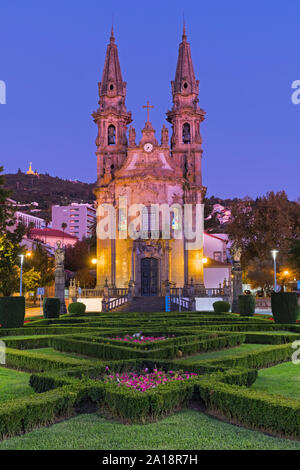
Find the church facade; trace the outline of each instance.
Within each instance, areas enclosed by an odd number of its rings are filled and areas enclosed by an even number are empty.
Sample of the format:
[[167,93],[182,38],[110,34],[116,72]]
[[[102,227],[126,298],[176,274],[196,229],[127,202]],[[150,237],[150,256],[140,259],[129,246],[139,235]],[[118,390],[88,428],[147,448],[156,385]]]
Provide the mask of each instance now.
[[[126,83],[123,81],[113,29],[107,49],[102,79],[99,85],[99,109],[92,115],[99,131],[96,140],[97,150],[97,183],[95,191],[97,199],[97,224],[104,227],[109,208],[114,208],[114,226],[107,236],[103,236],[103,231],[97,229],[97,287],[101,288],[106,284],[118,288],[126,288],[131,282],[136,296],[163,295],[166,284],[182,288],[192,283],[197,286],[203,286],[203,242],[189,245],[184,225],[188,219],[187,214],[192,215],[192,228],[203,240],[203,219],[196,219],[197,208],[201,207],[206,190],[202,183],[202,140],[200,127],[205,118],[205,111],[199,107],[199,82],[195,76],[190,47],[184,28],[179,50],[175,79],[171,82],[172,88],[173,106],[167,113],[167,121],[171,124],[172,134],[169,140],[169,130],[164,124],[161,130],[161,140],[157,140],[149,116],[151,106],[147,103],[148,118],[139,141],[134,127],[130,126],[133,117],[126,107]],[[192,212],[184,211],[187,206]]]

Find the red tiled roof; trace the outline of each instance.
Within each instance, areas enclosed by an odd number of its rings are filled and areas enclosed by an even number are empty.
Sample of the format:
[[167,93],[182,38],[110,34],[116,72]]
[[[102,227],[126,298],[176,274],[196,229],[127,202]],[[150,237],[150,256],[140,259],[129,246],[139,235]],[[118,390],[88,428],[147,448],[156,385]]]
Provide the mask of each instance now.
[[66,239],[70,239],[77,240],[78,238],[74,236],[60,230],[56,229],[47,228],[43,229],[37,229],[35,228],[31,230],[30,231],[31,236],[35,236],[60,237]]
[[204,233],[209,236],[213,238],[217,239],[224,242],[225,243],[227,243],[227,240],[217,236],[205,231]]

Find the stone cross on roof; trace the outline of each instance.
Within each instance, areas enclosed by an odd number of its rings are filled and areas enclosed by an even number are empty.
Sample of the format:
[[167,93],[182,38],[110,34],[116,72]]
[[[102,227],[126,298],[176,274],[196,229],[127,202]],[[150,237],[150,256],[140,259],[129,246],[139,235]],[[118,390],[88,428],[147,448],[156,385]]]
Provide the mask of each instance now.
[[147,108],[147,121],[149,124],[150,120],[150,111],[151,107],[153,110],[154,106],[150,105],[149,101],[147,101],[147,105],[143,106],[143,108]]

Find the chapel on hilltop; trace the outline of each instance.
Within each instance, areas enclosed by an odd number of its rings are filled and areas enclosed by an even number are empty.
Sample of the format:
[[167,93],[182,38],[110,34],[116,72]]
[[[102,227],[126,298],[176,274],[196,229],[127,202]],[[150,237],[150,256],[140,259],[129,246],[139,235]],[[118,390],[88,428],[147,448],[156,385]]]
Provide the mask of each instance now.
[[[109,285],[116,288],[128,287],[130,281],[134,282],[136,296],[163,295],[166,282],[177,287],[188,286],[192,281],[194,285],[203,286],[203,247],[186,250],[186,239],[175,235],[184,230],[177,207],[187,204],[201,204],[207,190],[202,184],[202,142],[200,127],[205,118],[205,111],[199,107],[199,82],[195,76],[190,47],[184,26],[182,40],[180,44],[175,79],[171,82],[172,88],[173,105],[171,110],[167,112],[167,121],[172,125],[172,133],[170,141],[168,128],[163,124],[159,143],[149,118],[149,101],[147,104],[148,118],[139,141],[134,127],[128,127],[132,121],[131,113],[126,109],[126,82],[123,81],[113,29],[107,48],[102,80],[99,84],[99,109],[92,115],[99,131],[96,140],[97,150],[97,185],[95,191],[98,205],[111,204],[116,208],[116,238],[97,239],[97,287],[103,287],[107,279]],[[134,240],[128,236],[129,225],[132,220],[129,208],[134,204],[144,204],[141,213],[141,223],[137,228],[140,232],[140,236]],[[159,203],[174,207],[169,220],[170,240],[164,236],[166,223],[154,207]],[[98,215],[98,223],[102,219]],[[203,225],[199,229],[203,233]]]

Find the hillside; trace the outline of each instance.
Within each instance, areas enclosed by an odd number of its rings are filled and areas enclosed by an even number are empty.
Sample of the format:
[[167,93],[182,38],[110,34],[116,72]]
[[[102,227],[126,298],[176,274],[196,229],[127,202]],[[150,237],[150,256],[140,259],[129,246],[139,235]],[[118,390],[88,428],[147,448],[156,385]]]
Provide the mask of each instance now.
[[[47,174],[36,175],[28,175],[20,171],[17,174],[5,174],[5,187],[11,191],[11,198],[20,204],[19,208],[24,212],[28,212],[41,218],[51,217],[51,205],[67,205],[74,202],[81,203],[92,203],[95,199],[93,192],[94,184],[90,184],[82,182],[62,179],[58,177],[53,177]],[[205,229],[210,232],[219,233],[226,232],[226,226],[228,222],[228,209],[230,214],[231,205],[237,200],[226,199],[226,200],[212,196],[205,199]],[[34,205],[34,201],[38,206]]]
[[[19,171],[17,174],[5,174],[5,187],[11,191],[11,198],[21,204],[20,209],[24,212],[29,212],[39,217],[51,216],[51,206],[56,204],[61,205],[67,205],[73,203],[92,203],[95,199],[93,192],[94,184],[90,184],[77,181],[73,181],[62,179],[58,177],[53,177],[47,174],[42,174],[37,176],[33,175],[28,175]],[[38,206],[34,205],[28,206],[34,202],[38,203]]]

